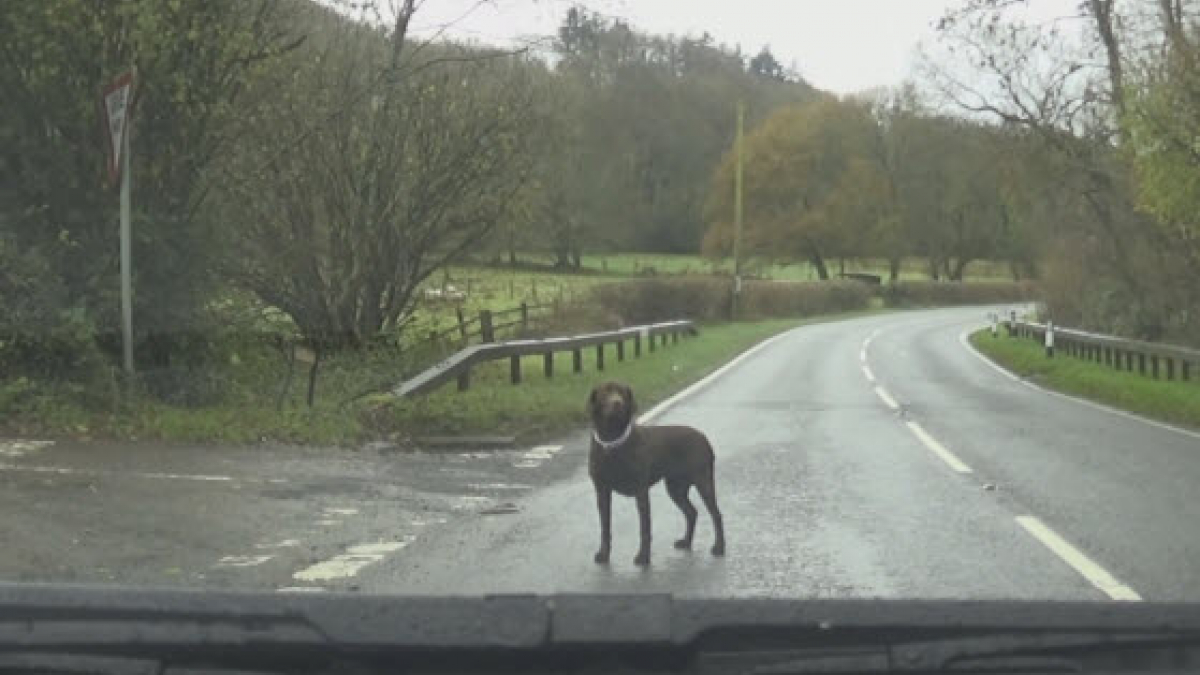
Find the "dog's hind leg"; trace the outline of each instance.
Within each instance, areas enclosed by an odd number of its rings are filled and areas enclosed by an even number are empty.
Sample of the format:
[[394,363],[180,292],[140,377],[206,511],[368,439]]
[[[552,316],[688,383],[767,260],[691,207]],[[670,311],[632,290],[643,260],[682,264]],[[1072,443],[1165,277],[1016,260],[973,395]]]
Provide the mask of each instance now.
[[666,483],[668,494],[684,515],[686,520],[686,530],[683,538],[674,543],[676,549],[691,549],[698,511],[689,500],[688,493],[690,485],[686,480],[674,479],[668,479]]
[[722,515],[718,507],[716,497],[714,472],[710,467],[707,476],[696,484],[697,491],[700,495],[711,517],[715,533],[715,541],[711,551],[714,556],[723,556],[725,552],[725,539]]

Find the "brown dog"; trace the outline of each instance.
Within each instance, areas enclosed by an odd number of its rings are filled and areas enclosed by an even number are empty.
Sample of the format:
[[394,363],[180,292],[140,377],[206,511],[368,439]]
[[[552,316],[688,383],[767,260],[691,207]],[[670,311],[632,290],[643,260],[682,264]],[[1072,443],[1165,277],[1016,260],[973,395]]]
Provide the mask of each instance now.
[[690,487],[695,486],[711,517],[715,532],[715,542],[711,550],[713,555],[725,555],[725,542],[722,517],[716,501],[714,476],[715,456],[707,437],[696,429],[684,426],[636,426],[634,418],[636,405],[631,389],[621,383],[609,382],[596,386],[591,393],[587,404],[594,429],[589,458],[589,472],[596,491],[601,530],[600,548],[594,558],[597,563],[608,563],[611,540],[611,496],[613,491],[635,498],[640,521],[640,546],[634,561],[637,565],[649,565],[651,533],[649,489],[660,480],[665,479],[668,494],[685,516],[686,526],[685,536],[674,544],[677,549],[690,549],[698,512],[687,497]]

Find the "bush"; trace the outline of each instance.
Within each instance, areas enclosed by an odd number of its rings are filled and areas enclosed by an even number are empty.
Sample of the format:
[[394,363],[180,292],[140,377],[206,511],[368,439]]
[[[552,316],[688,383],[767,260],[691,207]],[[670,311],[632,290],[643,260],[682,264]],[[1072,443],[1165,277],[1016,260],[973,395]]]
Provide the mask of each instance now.
[[1028,282],[949,282],[919,281],[917,282],[899,282],[881,287],[880,292],[886,306],[896,308],[968,305],[1025,301],[1037,299],[1037,286]]
[[869,307],[872,295],[872,287],[855,282],[828,281],[824,282],[746,282],[743,287],[741,313],[740,319],[752,319],[779,318],[827,314],[865,309]]
[[[721,321],[730,319],[732,284],[728,279],[711,277],[642,280],[611,284],[599,287],[596,292],[601,308],[619,318],[625,326],[679,319],[689,319],[697,321]],[[740,318],[752,320],[809,316],[862,309],[869,307],[872,293],[870,287],[855,282],[777,282],[754,281],[743,283]]]
[[731,295],[731,283],[728,279],[696,277],[671,279],[657,278],[602,285],[596,288],[595,293],[600,307],[612,314],[624,325],[637,325],[679,319],[701,321],[728,320]]

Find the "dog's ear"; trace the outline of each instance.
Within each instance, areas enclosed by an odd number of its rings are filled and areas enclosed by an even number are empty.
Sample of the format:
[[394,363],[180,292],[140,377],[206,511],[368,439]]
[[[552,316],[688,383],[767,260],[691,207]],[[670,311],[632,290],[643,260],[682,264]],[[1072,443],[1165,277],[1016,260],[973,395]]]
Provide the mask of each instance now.
[[626,385],[622,385],[624,390],[625,397],[628,402],[630,411],[631,414],[637,410],[637,404],[635,399],[631,388]]

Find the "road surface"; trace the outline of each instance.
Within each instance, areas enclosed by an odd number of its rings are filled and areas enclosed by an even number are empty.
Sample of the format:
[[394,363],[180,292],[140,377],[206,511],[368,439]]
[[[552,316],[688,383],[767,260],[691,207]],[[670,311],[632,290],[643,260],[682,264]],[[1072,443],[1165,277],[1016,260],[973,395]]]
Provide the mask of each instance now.
[[1041,391],[998,370],[964,344],[964,331],[981,324],[986,310],[970,308],[886,314],[798,328],[758,347],[683,396],[648,412],[652,422],[692,424],[705,430],[718,450],[717,483],[730,543],[726,558],[710,557],[711,529],[702,510],[693,553],[673,550],[683,520],[660,486],[653,492],[654,551],[648,570],[632,565],[638,532],[632,499],[615,500],[612,564],[600,567],[591,561],[598,539],[593,494],[584,469],[588,434],[583,430],[543,446],[503,452],[404,454],[373,448],[352,452],[284,448],[228,449],[0,442],[0,517],[8,546],[0,559],[0,580],[423,594],[566,592],[669,592],[692,596],[877,597],[1199,601],[1200,593],[1200,437]]

